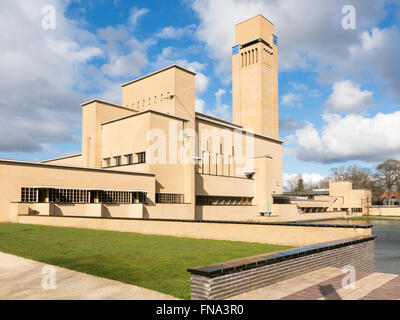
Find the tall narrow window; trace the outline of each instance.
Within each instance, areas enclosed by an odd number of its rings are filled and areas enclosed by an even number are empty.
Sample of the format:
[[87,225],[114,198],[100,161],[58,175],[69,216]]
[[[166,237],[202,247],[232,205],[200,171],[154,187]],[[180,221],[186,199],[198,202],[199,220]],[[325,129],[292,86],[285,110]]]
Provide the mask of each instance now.
[[136,153],[137,157],[137,163],[145,163],[146,161],[146,156],[145,152],[139,152],[141,153]]
[[255,52],[256,63],[258,63],[258,50],[256,47]]
[[110,158],[104,158],[103,161],[103,167],[110,167]]
[[120,166],[121,164],[121,156],[117,156],[115,157],[114,158],[114,165],[116,166]]
[[131,154],[127,154],[129,155],[125,155],[126,164],[129,165],[133,164],[133,155]]

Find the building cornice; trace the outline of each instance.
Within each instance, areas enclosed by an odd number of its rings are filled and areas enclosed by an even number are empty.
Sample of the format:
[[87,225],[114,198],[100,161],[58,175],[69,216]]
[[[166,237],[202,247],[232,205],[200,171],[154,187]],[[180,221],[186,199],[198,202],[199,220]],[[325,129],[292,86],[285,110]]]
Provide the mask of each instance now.
[[119,121],[129,118],[145,114],[150,112],[151,113],[157,114],[163,116],[175,119],[176,120],[187,122],[189,121],[188,119],[180,117],[170,114],[158,111],[152,109],[148,109],[131,115],[125,116],[111,120],[104,122],[101,123],[102,126],[108,124]]
[[52,168],[66,169],[88,171],[96,172],[109,173],[115,174],[116,173],[132,175],[137,175],[154,176],[157,174],[153,173],[126,171],[112,170],[100,168],[94,168],[78,166],[67,165],[53,164],[40,163],[36,162],[23,161],[4,159],[0,159],[0,164],[22,165],[29,166],[43,167]]
[[141,77],[123,84],[122,83],[121,87],[124,87],[131,84],[144,79],[152,76],[165,71],[172,68],[177,68],[183,71],[196,75],[196,73],[180,66],[176,65],[172,65],[165,68],[158,70],[154,72]]
[[73,154],[65,156],[54,158],[48,159],[41,161],[40,162],[40,163],[44,163],[52,161],[60,160],[82,156],[82,153],[77,153],[79,154]]
[[202,120],[205,121],[222,126],[236,130],[246,134],[251,134],[255,136],[256,137],[271,141],[277,143],[281,144],[285,143],[281,140],[266,136],[247,130],[243,129],[243,127],[225,120],[198,113],[196,111],[196,119]]
[[138,110],[131,108],[126,107],[119,105],[104,101],[98,99],[95,99],[88,101],[80,105],[83,107],[87,105],[91,104],[95,102],[108,105],[113,107],[117,107],[120,108],[134,112],[139,112]]

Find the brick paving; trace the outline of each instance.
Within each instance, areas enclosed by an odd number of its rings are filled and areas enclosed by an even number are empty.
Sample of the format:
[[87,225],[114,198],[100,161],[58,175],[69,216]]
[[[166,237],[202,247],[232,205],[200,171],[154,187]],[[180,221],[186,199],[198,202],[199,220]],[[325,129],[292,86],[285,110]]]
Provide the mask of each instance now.
[[[306,288],[306,289],[299,291],[295,293],[282,298],[282,300],[316,300],[325,297],[332,300],[338,300],[340,299],[336,293],[336,291],[342,289],[342,281],[345,275],[340,272],[340,275]],[[360,272],[356,271],[356,281],[360,280],[372,273],[364,272]]]
[[400,300],[400,276],[398,276],[393,279],[389,281],[382,286],[374,290],[359,300]]
[[342,281],[346,274],[342,274],[341,269],[333,268],[325,268],[305,274],[261,288],[233,297],[230,299],[265,300],[277,299],[284,300],[400,300],[400,276],[396,275],[370,272],[356,272],[356,280],[354,289],[346,288],[342,288]]

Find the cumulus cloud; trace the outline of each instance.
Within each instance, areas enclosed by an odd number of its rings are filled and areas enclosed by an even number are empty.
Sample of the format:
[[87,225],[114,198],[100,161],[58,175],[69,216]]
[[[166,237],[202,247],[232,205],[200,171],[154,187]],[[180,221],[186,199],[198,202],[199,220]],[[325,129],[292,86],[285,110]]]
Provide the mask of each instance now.
[[205,105],[205,101],[202,99],[197,98],[196,100],[195,98],[195,111],[197,112],[204,113]]
[[373,100],[373,92],[367,90],[361,91],[361,85],[353,82],[349,80],[344,81],[336,82],[333,86],[333,91],[328,100],[327,103],[328,110],[332,112],[347,113],[358,113],[365,110],[366,108],[370,106]]
[[171,65],[176,64],[196,73],[195,81],[196,83],[196,94],[200,95],[207,90],[209,82],[209,78],[201,71],[205,71],[206,65],[196,61],[189,61],[186,59],[182,58],[184,52],[172,47],[168,47],[163,49],[161,53],[157,57],[153,65],[155,69],[164,68]]
[[382,161],[389,158],[396,158],[400,157],[400,111],[388,114],[379,113],[375,116],[370,118],[359,115],[353,114],[343,116],[336,114],[327,114],[323,115],[324,125],[319,132],[312,123],[306,122],[305,126],[295,131],[295,137],[297,145],[292,153],[299,159],[305,161],[310,161],[328,164],[353,160],[361,160],[369,162],[375,162]]
[[281,102],[282,105],[291,106],[289,107],[301,106],[301,103],[300,103],[302,99],[300,95],[298,94],[292,93],[288,93],[282,97]]
[[320,97],[320,93],[319,90],[313,89],[309,89],[307,85],[303,83],[290,82],[293,92],[284,95],[281,100],[281,104],[284,105],[291,107],[302,107],[302,101],[306,98],[315,98]]
[[129,21],[131,25],[136,26],[141,18],[145,16],[149,11],[147,8],[143,8],[133,7],[131,10],[130,14]]
[[158,37],[164,39],[179,39],[185,36],[192,35],[195,30],[196,25],[192,24],[181,28],[174,27],[172,26],[165,27],[159,31],[156,35]]
[[[362,0],[330,0],[320,1],[306,0],[302,1],[292,0],[221,0],[217,1],[207,0],[192,0],[192,7],[200,19],[197,35],[198,39],[204,42],[208,48],[208,53],[216,62],[215,71],[229,78],[231,69],[231,48],[235,41],[234,32],[235,24],[261,13],[275,24],[275,32],[279,38],[279,65],[281,71],[304,69],[308,70],[311,68],[319,74],[320,81],[330,83],[334,82],[349,76],[362,78],[365,74],[371,75],[377,80],[388,84],[388,89],[395,93],[400,92],[400,65],[397,60],[400,55],[400,37],[399,28],[395,26],[388,28],[374,28],[386,14],[385,6],[391,0],[379,0],[366,3]],[[357,16],[357,30],[349,30],[342,29],[341,22],[343,17],[341,7],[351,4],[356,8]],[[224,18],[220,19],[223,11]]]
[[221,88],[215,92],[216,104],[215,108],[209,110],[209,113],[214,116],[226,120],[230,121],[232,116],[232,113],[231,106],[227,105],[222,102],[222,98],[223,96],[226,92],[227,91]]
[[[58,0],[44,0],[30,1],[0,1],[0,28],[1,32],[0,53],[0,127],[0,151],[15,152],[48,152],[50,145],[57,143],[80,143],[79,132],[81,125],[81,103],[92,98],[91,91],[97,98],[105,95],[112,96],[109,88],[114,88],[114,82],[108,76],[123,74],[122,69],[126,68],[126,72],[134,74],[146,61],[143,55],[144,49],[138,42],[134,43],[124,52],[121,43],[129,37],[134,26],[144,14],[146,10],[136,9],[132,10],[131,18],[125,27],[96,31],[86,31],[84,22],[68,18],[64,15],[70,1]],[[42,29],[42,19],[41,8],[46,5],[52,5],[56,10],[56,29]],[[103,72],[92,63],[94,58],[105,62]]]

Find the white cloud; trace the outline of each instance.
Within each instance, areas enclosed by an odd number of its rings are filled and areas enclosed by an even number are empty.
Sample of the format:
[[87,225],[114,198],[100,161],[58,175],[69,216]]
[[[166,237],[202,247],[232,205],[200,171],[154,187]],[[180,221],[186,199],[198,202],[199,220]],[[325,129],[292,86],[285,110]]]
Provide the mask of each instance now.
[[157,56],[156,60],[153,64],[156,69],[164,68],[171,65],[176,64],[196,73],[196,79],[195,77],[196,87],[196,95],[200,95],[207,90],[209,82],[209,78],[201,71],[205,70],[206,65],[196,61],[191,62],[187,60],[182,58],[183,53],[182,51],[172,47],[168,47],[163,49],[161,53]]
[[322,163],[334,163],[355,160],[361,160],[371,162],[382,161],[392,157],[395,158],[400,158],[400,111],[388,114],[379,113],[375,116],[370,118],[353,114],[342,116],[335,114],[327,114],[323,115],[324,125],[320,132],[315,128],[313,124],[306,122],[304,126],[296,131],[296,139],[297,145],[294,150],[293,154],[299,159],[305,161],[310,161]]
[[282,97],[281,103],[282,105],[286,105],[292,107],[297,106],[301,106],[301,103],[300,103],[302,99],[300,95],[299,94],[289,93]]
[[143,8],[133,7],[131,10],[130,14],[129,21],[133,26],[136,26],[140,19],[146,15],[149,11],[147,8]]
[[202,99],[197,98],[196,100],[195,98],[195,108],[196,112],[204,113],[205,105],[205,101]]
[[275,32],[279,38],[279,65],[281,71],[303,69],[307,70],[311,68],[318,73],[322,82],[331,83],[350,76],[362,79],[365,74],[371,75],[378,81],[388,84],[388,89],[395,93],[400,92],[400,65],[397,60],[400,55],[400,34],[398,26],[384,29],[374,28],[386,14],[385,5],[391,0],[378,0],[366,3],[362,0],[352,0],[351,4],[357,8],[357,29],[349,31],[342,28],[341,23],[343,16],[341,12],[342,7],[349,4],[349,0],[327,0],[321,1],[305,0],[301,1],[295,0],[221,0],[217,1],[207,0],[193,0],[192,7],[200,19],[197,37],[207,45],[209,55],[216,60],[216,73],[223,73],[224,79],[229,79],[231,70],[231,48],[235,41],[234,28],[235,24],[261,13],[275,24]]
[[232,113],[231,106],[227,105],[222,102],[222,97],[226,92],[227,91],[221,88],[215,92],[216,104],[215,108],[208,110],[210,114],[216,117],[226,120],[230,121],[232,116],[231,111]]
[[294,92],[287,93],[287,94],[283,96],[281,100],[281,104],[284,105],[291,107],[302,107],[302,103],[303,99],[308,98],[316,98],[320,97],[321,94],[320,94],[319,90],[313,89],[314,90],[309,89],[307,85],[303,83],[290,82],[289,84],[291,85],[294,91]]
[[192,35],[195,30],[195,26],[196,25],[192,24],[181,28],[177,28],[172,26],[164,27],[161,31],[156,34],[157,37],[165,39],[178,39],[184,37],[182,36]]
[[332,87],[333,91],[328,100],[327,103],[328,110],[332,112],[349,113],[358,113],[364,110],[372,104],[373,98],[373,92],[367,90],[361,91],[361,85],[353,82],[349,80],[337,82]]
[[[81,103],[93,97],[112,96],[111,88],[114,88],[114,82],[91,63],[94,58],[105,61],[104,71],[111,75],[122,74],[122,69],[126,67],[126,72],[134,74],[146,63],[145,54],[146,46],[140,46],[140,42],[135,43],[132,31],[139,18],[144,16],[144,10],[132,10],[131,22],[117,28],[110,28],[108,33],[100,30],[98,34],[86,30],[87,23],[65,17],[65,10],[70,1],[58,0],[44,0],[30,1],[0,1],[0,75],[0,151],[15,152],[34,152],[47,151],[54,143],[80,143],[79,132],[81,125]],[[42,20],[41,7],[51,4],[56,8],[56,30],[46,30],[42,28]],[[133,43],[125,46],[126,38]],[[93,96],[86,93],[93,92]]]

